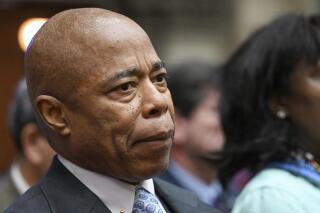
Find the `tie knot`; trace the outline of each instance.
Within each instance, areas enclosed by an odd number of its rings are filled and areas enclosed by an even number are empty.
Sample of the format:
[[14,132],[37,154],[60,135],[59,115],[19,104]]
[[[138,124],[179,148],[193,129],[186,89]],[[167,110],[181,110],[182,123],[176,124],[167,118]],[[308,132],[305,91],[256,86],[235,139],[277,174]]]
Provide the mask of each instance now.
[[159,205],[159,203],[157,199],[153,194],[141,187],[138,187],[136,190],[135,200],[134,202],[133,211],[131,212],[136,213],[163,213]]

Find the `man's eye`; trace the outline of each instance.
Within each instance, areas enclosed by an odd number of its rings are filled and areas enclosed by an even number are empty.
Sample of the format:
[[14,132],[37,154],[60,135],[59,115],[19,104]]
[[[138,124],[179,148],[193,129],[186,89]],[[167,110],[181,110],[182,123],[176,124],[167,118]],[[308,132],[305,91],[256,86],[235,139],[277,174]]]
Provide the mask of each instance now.
[[130,82],[123,84],[119,86],[119,89],[122,91],[130,91],[128,90],[132,89],[132,83]]
[[161,82],[165,80],[166,79],[162,76],[157,76],[156,80],[157,82]]
[[157,76],[156,75],[155,82],[158,83],[166,83],[166,77],[167,77],[165,73],[161,74]]
[[134,81],[130,81],[118,85],[108,92],[107,91],[107,96],[111,99],[123,102],[129,102],[133,98],[136,93],[137,89],[137,83]]

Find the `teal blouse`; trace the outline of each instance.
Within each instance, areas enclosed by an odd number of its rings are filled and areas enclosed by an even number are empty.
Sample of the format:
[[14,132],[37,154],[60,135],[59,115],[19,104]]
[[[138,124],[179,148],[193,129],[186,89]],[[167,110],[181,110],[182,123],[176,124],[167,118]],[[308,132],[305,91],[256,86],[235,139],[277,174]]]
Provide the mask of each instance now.
[[320,188],[312,184],[302,177],[296,176],[284,170],[270,168],[264,170],[255,176],[246,186],[237,199],[232,213],[320,213]]

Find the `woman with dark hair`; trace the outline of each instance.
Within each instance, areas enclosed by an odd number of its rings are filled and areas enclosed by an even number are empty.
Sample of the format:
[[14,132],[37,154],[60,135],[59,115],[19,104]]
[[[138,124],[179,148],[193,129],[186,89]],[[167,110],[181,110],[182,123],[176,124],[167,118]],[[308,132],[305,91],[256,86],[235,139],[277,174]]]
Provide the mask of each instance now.
[[222,171],[222,175],[227,181],[238,171],[242,169],[250,169],[256,176],[248,183],[238,198],[233,211],[234,213],[289,212],[306,212],[311,213],[320,211],[320,167],[318,163],[320,158],[320,17],[316,16],[306,17],[299,15],[287,15],[276,20],[258,30],[246,40],[225,64],[222,80],[221,113],[222,123],[226,137],[225,157],[227,165]]

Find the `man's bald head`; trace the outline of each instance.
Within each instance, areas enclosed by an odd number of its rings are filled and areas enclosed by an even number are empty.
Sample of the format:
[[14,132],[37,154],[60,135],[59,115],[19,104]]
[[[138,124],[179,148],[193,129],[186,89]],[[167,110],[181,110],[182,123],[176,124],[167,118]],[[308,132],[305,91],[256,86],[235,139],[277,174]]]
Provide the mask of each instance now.
[[[42,94],[53,96],[65,103],[73,101],[73,95],[70,96],[69,92],[76,93],[77,83],[82,80],[80,77],[82,72],[89,72],[95,69],[95,64],[100,60],[114,60],[114,56],[123,43],[135,43],[142,39],[149,39],[145,32],[136,23],[124,16],[107,10],[95,8],[83,8],[64,11],[52,17],[40,30],[36,35],[28,49],[25,60],[25,68],[29,91],[32,100]],[[103,54],[99,49],[104,49]]]
[[63,12],[50,19],[36,35],[26,55],[26,74],[28,81],[29,92],[34,105],[42,119],[44,130],[54,149],[58,154],[89,170],[130,182],[138,182],[158,174],[167,167],[174,128],[174,111],[170,93],[166,83],[166,70],[153,47],[147,35],[136,23],[121,15],[101,9],[79,9]]

